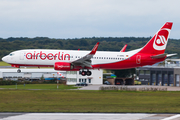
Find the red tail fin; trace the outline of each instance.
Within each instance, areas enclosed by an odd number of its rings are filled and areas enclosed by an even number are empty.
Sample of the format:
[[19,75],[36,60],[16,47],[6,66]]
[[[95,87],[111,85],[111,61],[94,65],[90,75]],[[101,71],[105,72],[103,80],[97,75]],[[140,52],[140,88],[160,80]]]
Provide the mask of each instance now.
[[163,54],[165,51],[166,46],[168,42],[168,37],[170,33],[173,23],[171,22],[166,22],[162,28],[154,35],[151,39],[142,49],[139,53],[154,54]]

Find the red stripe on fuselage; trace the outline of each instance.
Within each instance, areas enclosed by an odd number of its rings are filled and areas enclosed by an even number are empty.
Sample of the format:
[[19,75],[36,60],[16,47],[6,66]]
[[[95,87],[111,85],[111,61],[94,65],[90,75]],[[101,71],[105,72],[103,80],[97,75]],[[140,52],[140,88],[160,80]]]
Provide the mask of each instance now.
[[[166,57],[158,59],[151,59],[153,58],[149,57],[153,55],[148,55],[137,54],[125,60],[116,62],[114,63],[104,64],[100,64],[92,65],[93,68],[108,69],[126,69],[140,67],[147,65],[152,65],[158,62],[164,61],[164,60]],[[140,63],[137,63],[137,55],[138,57],[140,55],[141,57]]]

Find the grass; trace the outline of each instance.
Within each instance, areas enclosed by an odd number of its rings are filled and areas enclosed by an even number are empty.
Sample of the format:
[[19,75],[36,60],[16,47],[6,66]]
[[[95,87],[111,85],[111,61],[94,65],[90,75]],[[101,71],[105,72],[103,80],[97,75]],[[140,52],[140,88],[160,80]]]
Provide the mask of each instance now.
[[0,61],[0,66],[10,66],[10,64],[6,63],[7,62]]
[[[11,66],[11,65],[5,62],[1,61],[0,62],[0,66]],[[28,69],[32,69],[37,68],[39,67],[28,67]],[[46,69],[48,68],[51,69],[54,67],[40,67]],[[24,67],[20,68],[23,69],[23,68]]]
[[[21,85],[17,85],[17,89],[44,89],[48,90],[46,89],[52,90],[56,90],[57,88],[57,84],[24,84],[26,85],[23,84]],[[78,88],[71,85],[67,86],[68,85],[60,85],[59,83],[58,88],[59,90],[72,89],[76,89]],[[15,89],[16,89],[16,85],[0,85],[0,88]]]
[[9,90],[5,89],[0,91],[0,112],[103,112],[112,113],[110,112],[117,113],[122,112],[149,113],[180,113],[180,92],[142,92],[136,91],[138,92],[120,91],[92,91],[70,90],[15,90]]

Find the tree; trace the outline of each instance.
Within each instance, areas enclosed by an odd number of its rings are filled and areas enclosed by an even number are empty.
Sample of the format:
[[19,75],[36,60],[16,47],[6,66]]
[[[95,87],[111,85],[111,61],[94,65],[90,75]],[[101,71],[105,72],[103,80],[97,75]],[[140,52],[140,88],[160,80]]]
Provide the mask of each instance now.
[[44,80],[44,76],[42,74],[41,80]]

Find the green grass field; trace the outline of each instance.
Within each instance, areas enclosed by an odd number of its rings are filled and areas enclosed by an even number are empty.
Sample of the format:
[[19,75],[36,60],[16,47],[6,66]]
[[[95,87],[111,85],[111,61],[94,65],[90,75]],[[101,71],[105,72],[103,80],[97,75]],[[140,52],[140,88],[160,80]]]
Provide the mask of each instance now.
[[112,113],[110,112],[117,113],[121,112],[150,113],[180,113],[180,92],[142,92],[136,91],[138,92],[122,91],[92,91],[70,90],[16,90],[12,90],[4,89],[0,91],[0,112],[103,112]]
[[[0,88],[14,89],[18,88],[16,89],[41,89],[52,90],[56,90],[57,88],[57,84],[24,84],[26,85],[22,84],[20,85],[15,86],[17,85],[0,85]],[[59,83],[58,88],[59,90],[72,89],[76,89],[78,88],[71,85],[67,86],[69,85],[60,85]]]
[[11,65],[2,61],[0,61],[0,66],[9,66]]
[[[0,62],[0,66],[11,66],[11,65],[5,62],[1,61]],[[34,69],[39,67],[28,67],[28,69]],[[48,68],[51,69],[54,67],[40,67],[46,69]],[[23,69],[22,67],[21,69]]]

